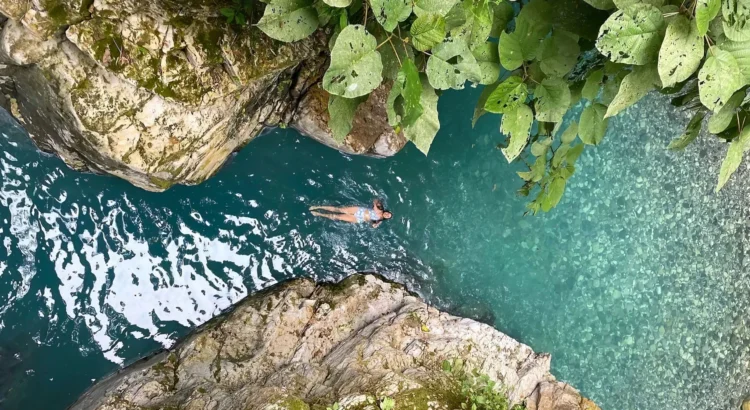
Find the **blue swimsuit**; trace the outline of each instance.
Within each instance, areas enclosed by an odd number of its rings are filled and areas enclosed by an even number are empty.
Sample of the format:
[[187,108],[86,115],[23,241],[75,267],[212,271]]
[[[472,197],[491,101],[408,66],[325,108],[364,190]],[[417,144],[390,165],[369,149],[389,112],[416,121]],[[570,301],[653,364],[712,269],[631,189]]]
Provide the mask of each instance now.
[[371,222],[375,222],[380,221],[381,218],[376,215],[374,211],[361,207],[357,209],[354,215],[356,219],[357,223]]

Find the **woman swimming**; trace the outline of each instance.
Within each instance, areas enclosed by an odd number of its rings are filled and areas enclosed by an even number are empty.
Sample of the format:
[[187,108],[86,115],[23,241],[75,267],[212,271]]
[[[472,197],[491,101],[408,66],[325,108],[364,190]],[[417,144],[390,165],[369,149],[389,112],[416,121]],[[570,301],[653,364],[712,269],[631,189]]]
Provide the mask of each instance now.
[[[382,202],[378,199],[374,200],[372,209],[354,206],[346,207],[320,206],[313,206],[309,208],[313,215],[346,222],[351,223],[369,223],[373,228],[377,228],[384,220],[392,219],[392,213],[384,208]],[[320,209],[327,212],[319,212]]]

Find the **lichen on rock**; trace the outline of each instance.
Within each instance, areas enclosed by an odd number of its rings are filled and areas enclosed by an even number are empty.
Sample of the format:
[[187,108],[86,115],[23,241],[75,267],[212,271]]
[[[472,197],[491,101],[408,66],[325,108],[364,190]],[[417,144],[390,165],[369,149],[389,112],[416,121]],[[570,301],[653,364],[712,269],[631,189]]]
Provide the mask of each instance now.
[[298,410],[324,409],[335,401],[342,410],[376,409],[374,399],[392,398],[397,409],[459,409],[463,398],[454,377],[442,369],[442,361],[461,359],[467,370],[485,374],[507,395],[510,404],[525,403],[530,410],[600,410],[567,384],[557,382],[550,373],[550,355],[541,354],[484,324],[440,312],[400,286],[373,275],[355,275],[338,284],[316,284],[307,279],[298,279],[281,284],[240,301],[228,312],[206,323],[174,347],[130,366],[95,385],[72,406],[72,410],[106,410],[140,408],[167,408],[231,410],[277,409]]
[[118,176],[148,190],[161,191],[175,184],[198,184],[214,174],[232,152],[242,148],[267,126],[305,124],[304,132],[320,141],[352,153],[383,155],[396,153],[406,142],[388,127],[375,136],[368,129],[354,130],[346,144],[335,144],[319,106],[310,107],[308,93],[319,82],[326,62],[327,33],[322,31],[302,41],[286,44],[270,39],[253,26],[240,27],[227,24],[217,12],[225,3],[219,0],[196,0],[185,2],[170,0],[44,0],[32,1],[0,0],[0,11],[6,18],[0,36],[0,50],[3,105],[10,110],[10,101],[17,101],[17,112],[13,112],[41,149],[58,154],[70,167]]

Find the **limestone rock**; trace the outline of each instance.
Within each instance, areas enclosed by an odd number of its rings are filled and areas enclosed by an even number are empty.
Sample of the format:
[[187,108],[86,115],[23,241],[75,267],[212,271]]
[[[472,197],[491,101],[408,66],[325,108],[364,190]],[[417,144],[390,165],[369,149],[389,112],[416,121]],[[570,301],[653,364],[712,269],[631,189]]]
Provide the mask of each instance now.
[[313,138],[347,152],[372,155],[392,155],[406,143],[385,122],[384,96],[378,94],[371,104],[380,128],[357,127],[342,146],[335,143],[326,124],[327,112],[317,111],[307,102],[317,100],[318,84],[327,65],[327,33],[321,31],[305,40],[289,44],[274,41],[252,26],[241,29],[228,25],[213,3],[197,1],[183,2],[172,0],[0,0],[0,12],[6,17],[0,35],[0,75],[2,94],[0,103],[18,119],[42,150],[57,154],[72,168],[115,175],[146,189],[160,191],[174,184],[198,184],[215,173],[230,155],[256,137],[266,126],[297,125]]
[[505,389],[512,404],[525,402],[530,410],[600,410],[568,385],[556,382],[550,372],[550,355],[540,354],[485,324],[449,315],[429,306],[401,286],[372,275],[355,275],[338,284],[317,285],[306,279],[290,281],[242,300],[232,310],[208,322],[173,348],[138,362],[95,385],[72,406],[72,410],[151,408],[170,408],[232,410],[259,409],[317,409],[338,402],[342,409],[373,408],[372,398],[393,397],[397,408],[417,408],[454,409],[457,400],[456,385],[440,365],[444,359],[463,359],[467,368],[487,375]]

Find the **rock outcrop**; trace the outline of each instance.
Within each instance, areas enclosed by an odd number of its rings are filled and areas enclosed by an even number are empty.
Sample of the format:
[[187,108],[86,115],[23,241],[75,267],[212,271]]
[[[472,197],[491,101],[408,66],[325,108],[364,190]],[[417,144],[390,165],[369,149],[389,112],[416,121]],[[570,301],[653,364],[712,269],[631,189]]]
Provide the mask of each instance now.
[[497,382],[512,404],[524,403],[529,410],[600,410],[594,403],[584,398],[572,387],[557,381],[550,373],[550,355],[540,354],[487,325],[440,312],[400,286],[371,275],[355,275],[338,284],[317,285],[310,280],[300,279],[285,283],[244,299],[229,312],[208,322],[171,349],[142,360],[96,384],[72,406],[71,410],[98,410],[167,408],[229,410],[273,409],[324,409],[336,402],[343,409],[377,409],[377,401],[387,397],[395,400],[395,409],[459,409],[462,398],[454,376],[441,369],[442,361],[462,359],[467,370],[475,370]]
[[381,100],[388,90],[374,94],[368,103],[381,118],[355,126],[343,145],[335,142],[327,125],[327,95],[317,87],[327,64],[327,33],[321,31],[302,41],[286,45],[266,37],[255,27],[230,26],[218,12],[232,1],[210,0],[0,0],[0,14],[6,17],[0,35],[0,103],[15,116],[42,150],[58,154],[71,168],[115,175],[143,188],[160,192],[174,184],[197,184],[214,174],[231,154],[260,134],[265,127],[290,125],[328,145],[350,153],[381,156],[394,155],[407,141],[388,126]]

